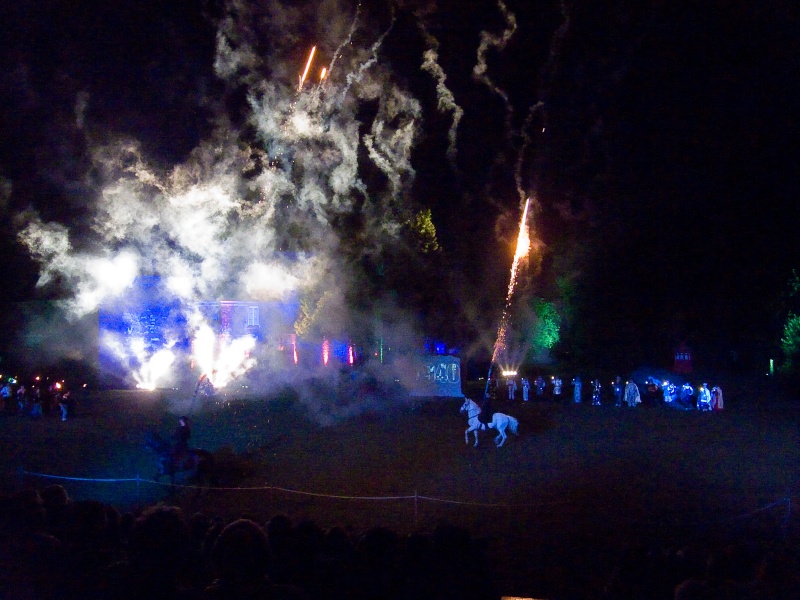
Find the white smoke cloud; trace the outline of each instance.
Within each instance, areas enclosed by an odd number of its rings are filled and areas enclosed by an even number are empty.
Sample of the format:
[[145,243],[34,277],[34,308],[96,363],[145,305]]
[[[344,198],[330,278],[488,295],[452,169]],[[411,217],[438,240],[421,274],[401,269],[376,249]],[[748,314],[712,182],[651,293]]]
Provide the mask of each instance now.
[[513,113],[513,108],[506,93],[495,84],[488,75],[487,54],[490,48],[500,51],[504,49],[508,42],[517,30],[517,22],[516,17],[508,8],[502,0],[498,0],[498,8],[506,22],[506,27],[500,35],[489,32],[485,30],[480,33],[480,44],[477,51],[477,62],[473,69],[473,78],[483,83],[494,93],[503,99],[506,109],[506,121],[507,129],[511,129],[511,121]]
[[[332,0],[316,7],[319,61],[329,58],[329,76],[321,82],[311,78],[299,94],[296,85],[297,72],[308,52],[298,31],[307,24],[307,11],[274,3],[264,6],[241,0],[231,0],[218,26],[214,73],[232,86],[246,87],[249,112],[247,123],[256,136],[232,130],[223,116],[211,138],[200,143],[187,160],[166,170],[151,163],[135,141],[122,140],[92,149],[91,158],[100,182],[96,199],[90,204],[89,232],[29,216],[18,237],[41,266],[39,286],[57,284],[69,294],[65,307],[78,318],[133,289],[137,276],[157,275],[186,311],[197,302],[225,299],[268,300],[307,290],[334,289],[333,297],[344,298],[351,282],[334,250],[347,243],[331,217],[358,209],[369,230],[361,233],[361,243],[372,249],[389,243],[407,215],[406,198],[415,174],[410,158],[422,121],[422,106],[397,81],[380,59],[380,49],[392,23],[363,48],[352,42],[360,18]],[[144,357],[141,348],[118,348],[118,341],[110,341],[113,351],[130,362],[138,380],[150,379],[171,363],[166,355]],[[369,187],[361,176],[360,148],[387,182]],[[359,122],[359,109],[365,101],[377,105],[370,123]],[[196,314],[189,319],[197,336],[206,329]],[[233,340],[234,354],[244,356],[248,347]],[[76,112],[80,127],[85,127],[85,106]],[[226,363],[223,371],[232,373],[245,364],[240,356],[239,367]],[[436,78],[443,85],[443,73],[437,71]]]
[[423,54],[422,70],[428,72],[435,79],[438,107],[439,111],[450,111],[453,115],[452,122],[448,132],[449,143],[447,153],[448,158],[454,166],[457,154],[457,132],[459,124],[465,112],[456,102],[453,94],[446,85],[446,74],[439,63],[438,49],[439,45],[438,41],[426,31],[422,30],[429,47]]

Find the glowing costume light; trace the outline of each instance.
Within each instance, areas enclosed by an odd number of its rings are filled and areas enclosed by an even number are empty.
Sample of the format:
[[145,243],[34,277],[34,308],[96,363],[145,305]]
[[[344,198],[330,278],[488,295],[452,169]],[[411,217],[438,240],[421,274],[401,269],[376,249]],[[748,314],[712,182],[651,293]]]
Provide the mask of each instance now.
[[592,395],[592,406],[601,406],[601,385],[600,380],[596,379],[592,381],[593,390]]

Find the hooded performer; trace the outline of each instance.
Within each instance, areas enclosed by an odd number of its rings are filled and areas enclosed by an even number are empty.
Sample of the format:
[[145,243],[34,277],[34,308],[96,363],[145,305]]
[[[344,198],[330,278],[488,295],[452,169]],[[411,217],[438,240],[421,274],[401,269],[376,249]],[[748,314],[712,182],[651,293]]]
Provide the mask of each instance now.
[[718,386],[714,386],[711,391],[711,403],[713,411],[722,411],[724,407],[722,389]]
[[626,384],[624,395],[624,401],[632,408],[636,407],[636,405],[641,403],[641,398],[639,390],[637,385],[632,381],[631,381]]

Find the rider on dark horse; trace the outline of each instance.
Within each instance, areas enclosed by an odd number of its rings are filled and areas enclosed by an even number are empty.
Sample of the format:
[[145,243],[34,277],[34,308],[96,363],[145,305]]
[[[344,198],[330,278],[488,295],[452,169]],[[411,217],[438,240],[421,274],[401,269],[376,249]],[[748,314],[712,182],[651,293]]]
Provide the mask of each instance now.
[[173,459],[176,463],[186,457],[189,453],[189,440],[191,436],[191,430],[187,416],[181,416],[178,421],[178,425],[175,430],[174,436],[175,440],[175,445],[173,451]]
[[487,425],[492,422],[492,418],[494,411],[491,404],[491,393],[487,392],[484,396],[482,403],[480,405],[481,411],[478,415],[478,419],[482,424]]

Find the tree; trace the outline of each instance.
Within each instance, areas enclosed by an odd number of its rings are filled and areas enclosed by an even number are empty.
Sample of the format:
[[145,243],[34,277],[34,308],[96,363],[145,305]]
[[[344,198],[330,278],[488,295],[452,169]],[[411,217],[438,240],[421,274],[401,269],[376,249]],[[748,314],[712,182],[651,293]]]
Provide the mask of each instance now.
[[562,319],[554,303],[540,298],[535,298],[533,302],[533,311],[536,317],[535,322],[530,332],[531,352],[536,362],[542,362],[547,360],[551,351],[560,340],[560,332]]
[[794,269],[788,285],[789,310],[783,328],[783,334],[781,338],[781,349],[784,355],[784,359],[783,370],[788,373],[792,373],[796,371],[800,365],[800,361],[797,360],[800,355],[800,316],[796,312],[798,301],[800,298],[800,277]]

